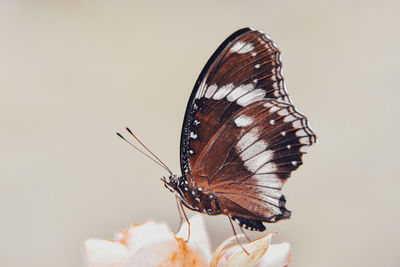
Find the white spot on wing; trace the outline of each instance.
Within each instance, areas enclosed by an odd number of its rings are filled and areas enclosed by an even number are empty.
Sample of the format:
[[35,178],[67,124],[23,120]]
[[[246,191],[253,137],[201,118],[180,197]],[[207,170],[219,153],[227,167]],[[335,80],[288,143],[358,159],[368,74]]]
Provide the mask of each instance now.
[[[281,214],[281,212],[279,208],[279,198],[274,198],[269,196],[268,193],[262,193],[258,195],[258,197],[269,203],[268,208],[274,211],[275,213],[280,214]],[[266,191],[265,192],[272,191],[270,188],[270,190],[263,188],[262,192]],[[281,191],[276,190],[274,190],[278,192],[275,192],[276,195],[279,194],[279,196],[282,194],[277,193]],[[269,194],[273,194],[270,192],[269,192]]]
[[283,116],[285,116],[289,114],[288,110],[286,109],[280,109],[282,110],[278,111],[278,115]]
[[234,87],[234,86],[231,82],[230,84],[222,86],[222,87],[218,89],[216,93],[214,94],[213,99],[215,100],[219,100],[223,98],[231,92]]
[[273,106],[274,105],[269,102],[267,102],[262,106],[269,108]]
[[305,144],[310,145],[311,144],[309,138],[307,137],[301,137],[303,138],[299,138],[299,141],[301,144]]
[[234,124],[235,123],[237,127],[246,127],[252,124],[253,123],[253,119],[250,117],[243,114],[243,115],[240,116],[234,120]]
[[253,50],[254,50],[254,46],[250,43],[246,43],[242,41],[239,41],[235,43],[230,50],[232,52],[237,52],[239,54],[244,54],[249,52]]
[[247,106],[251,104],[261,100],[264,99],[266,92],[265,90],[261,89],[256,89],[245,95],[237,100],[237,103],[242,106]]
[[266,164],[261,168],[256,172],[258,173],[271,173],[276,171],[276,167],[275,163],[271,162],[270,162]]
[[196,98],[199,99],[203,97],[206,89],[207,87],[207,85],[203,82],[199,87],[199,88],[196,94]]
[[251,43],[247,43],[243,48],[238,51],[239,54],[244,54],[249,52],[253,50],[254,48],[254,47]]
[[302,129],[297,131],[296,132],[296,136],[304,136],[308,134]]
[[244,161],[248,160],[250,158],[264,151],[267,147],[267,143],[262,140],[260,140],[256,142],[243,151],[242,152],[240,155],[240,158]]
[[274,113],[280,109],[276,106],[273,106],[270,108],[270,112],[273,113]]
[[217,85],[212,85],[208,87],[205,94],[205,98],[210,98],[218,88]]
[[255,156],[244,162],[244,165],[249,171],[254,172],[255,172],[265,164],[269,162],[273,159],[273,154],[271,150],[269,150],[262,152],[262,153]]
[[246,84],[248,85],[244,85],[237,87],[232,91],[228,94],[227,99],[231,102],[232,102],[238,99],[238,98],[251,91],[254,89],[254,84]]
[[[278,205],[279,203],[279,199],[282,195],[280,189],[268,188],[263,188],[262,191],[263,191],[263,195],[269,196],[278,201]],[[268,201],[268,202],[272,203],[276,203],[274,202],[269,200]]]
[[256,174],[251,177],[255,178],[257,180],[257,184],[261,186],[265,186],[275,188],[281,188],[283,185],[284,184],[282,180],[277,177],[276,174]]
[[296,120],[296,117],[290,114],[291,115],[286,116],[283,121],[286,122],[290,122]]
[[302,122],[300,121],[302,120],[296,120],[298,121],[294,121],[292,124],[293,127],[296,128],[302,128],[303,126]]
[[260,67],[260,64],[256,64],[255,67],[257,69],[261,68]]
[[237,42],[231,47],[230,51],[233,52],[237,52],[245,46],[245,43],[243,41],[239,41]]
[[190,138],[195,139],[197,138],[197,134],[196,134],[193,132],[190,133]]
[[237,143],[235,147],[238,152],[239,153],[243,151],[258,140],[259,136],[259,132],[258,128],[252,128],[252,129],[242,136]]

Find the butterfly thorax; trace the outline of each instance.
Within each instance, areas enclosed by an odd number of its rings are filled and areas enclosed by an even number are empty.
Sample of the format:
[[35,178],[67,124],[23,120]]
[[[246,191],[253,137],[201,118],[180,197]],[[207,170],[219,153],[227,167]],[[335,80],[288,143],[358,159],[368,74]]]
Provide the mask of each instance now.
[[175,192],[183,204],[188,208],[195,211],[206,213],[210,215],[216,215],[222,213],[219,203],[218,197],[214,194],[205,188],[199,187],[193,182],[189,180],[184,176],[179,177],[175,175],[171,175],[165,185],[173,192]]

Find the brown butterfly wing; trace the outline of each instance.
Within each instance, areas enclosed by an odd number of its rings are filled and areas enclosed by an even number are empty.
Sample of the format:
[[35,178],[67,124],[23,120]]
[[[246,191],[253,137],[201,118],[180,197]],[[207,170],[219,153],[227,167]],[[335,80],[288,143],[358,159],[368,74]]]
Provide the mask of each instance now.
[[[243,100],[248,99],[243,95],[239,98],[237,94],[246,94],[257,88],[258,92],[258,98],[269,98],[291,103],[284,86],[281,70],[280,52],[271,40],[261,32],[248,28],[244,28],[234,33],[223,42],[207,62],[197,80],[187,106],[181,136],[180,154],[181,158],[181,169],[184,174],[191,172],[191,167],[200,151],[204,148],[215,132],[236,112],[242,108]],[[240,86],[243,90],[234,94],[231,91]]]
[[[307,125],[305,118],[294,109],[292,105],[266,99],[252,104],[236,114],[219,129],[202,152],[194,167],[194,175],[196,182],[205,187],[207,180],[209,190],[219,197],[221,209],[226,209],[231,216],[257,219],[268,222],[273,222],[290,216],[290,212],[285,209],[285,198],[280,190],[291,172],[301,166],[304,146],[308,146],[315,142],[315,136]],[[196,177],[201,177],[198,182]]]
[[285,90],[281,73],[280,52],[264,34],[247,28],[238,31],[230,36],[217,50],[207,63],[200,76],[190,97],[184,120],[181,139],[181,167],[183,174],[197,186],[203,188],[217,196],[222,210],[234,218],[238,219],[240,224],[259,230],[263,230],[262,221],[273,222],[290,216],[290,212],[285,209],[285,199],[280,190],[292,171],[302,164],[303,147],[308,146],[315,142],[315,136],[308,126],[305,117],[295,110]]

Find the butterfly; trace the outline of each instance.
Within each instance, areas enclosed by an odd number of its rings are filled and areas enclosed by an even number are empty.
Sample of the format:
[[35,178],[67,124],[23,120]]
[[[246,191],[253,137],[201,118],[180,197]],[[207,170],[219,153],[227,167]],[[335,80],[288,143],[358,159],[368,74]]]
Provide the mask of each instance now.
[[285,208],[286,200],[281,190],[292,171],[296,170],[302,163],[302,157],[306,148],[316,142],[316,136],[310,128],[306,117],[296,110],[286,90],[282,74],[281,53],[273,41],[262,32],[248,28],[243,28],[230,35],[218,48],[207,62],[196,82],[188,102],[182,127],[180,147],[180,161],[182,176],[175,175],[150,151],[171,174],[168,178],[163,178],[164,184],[170,191],[175,193],[179,204],[191,210],[211,215],[223,214],[238,222],[241,228],[263,232],[266,228],[263,223],[271,223],[290,218],[291,212]]
[[297,111],[287,93],[281,72],[281,53],[273,41],[262,32],[248,28],[243,28],[230,35],[218,48],[207,62],[196,82],[186,108],[181,135],[180,154],[181,176],[171,175],[164,181],[167,188],[176,193],[180,202],[189,209],[210,215],[224,214],[237,221],[241,227],[252,230],[262,231],[266,229],[262,222],[271,223],[290,218],[291,212],[285,208],[286,200],[281,190],[290,174],[302,164],[302,156],[306,153],[305,148],[316,142],[316,136],[310,128],[306,117]]

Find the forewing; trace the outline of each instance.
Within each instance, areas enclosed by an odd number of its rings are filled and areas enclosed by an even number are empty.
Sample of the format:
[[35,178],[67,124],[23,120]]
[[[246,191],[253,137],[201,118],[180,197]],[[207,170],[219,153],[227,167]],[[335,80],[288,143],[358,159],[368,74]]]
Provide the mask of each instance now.
[[261,32],[248,28],[244,28],[234,33],[225,40],[210,58],[199,76],[189,100],[185,115],[181,137],[181,168],[183,173],[191,176],[191,167],[196,161],[198,156],[216,131],[234,114],[244,107],[259,100],[267,98],[278,100],[282,102],[291,103],[285,89],[281,71],[280,52],[272,40]]
[[[216,94],[213,86],[220,87],[231,84],[235,87],[247,84],[253,84],[258,88],[265,90],[267,98],[273,98],[283,102],[288,102],[287,93],[284,88],[283,79],[281,73],[281,69],[280,52],[275,43],[264,34],[258,31],[247,28],[242,33],[227,44],[223,48],[219,48],[220,52],[215,58],[199,84],[199,87],[195,97],[199,99],[207,95],[214,99],[222,98],[222,93]],[[233,39],[230,36],[227,40]]]

